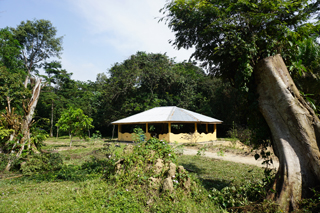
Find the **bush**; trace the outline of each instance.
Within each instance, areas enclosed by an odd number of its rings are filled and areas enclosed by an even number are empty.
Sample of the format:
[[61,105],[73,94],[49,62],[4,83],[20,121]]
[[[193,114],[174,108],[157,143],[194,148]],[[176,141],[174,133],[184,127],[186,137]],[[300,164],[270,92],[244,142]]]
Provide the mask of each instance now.
[[8,154],[0,153],[0,171],[3,171],[7,165],[9,160],[9,156]]
[[318,185],[317,189],[311,189],[313,196],[309,198],[302,199],[299,204],[300,209],[301,210],[296,212],[320,212],[320,188]]
[[138,143],[145,142],[146,137],[144,131],[140,128],[134,128],[132,135],[133,140]]
[[255,183],[247,182],[240,186],[234,186],[226,187],[224,188],[220,191],[214,188],[210,197],[215,203],[223,207],[224,208],[236,207],[248,205],[250,202],[255,201],[261,201],[266,196],[266,192],[265,185],[262,183]]
[[96,130],[94,134],[93,132],[91,139],[95,140],[93,141],[97,140],[101,140],[102,136],[99,130]]
[[212,192],[209,196],[214,203],[220,205],[221,207],[229,210],[238,212],[242,209],[245,212],[249,211],[250,212],[277,212],[278,207],[276,203],[272,202],[268,202],[264,200],[271,187],[275,177],[273,170],[265,169],[264,173],[265,177],[262,181],[256,182],[247,181],[240,185],[232,185],[225,187],[220,190],[213,188]]
[[58,170],[62,168],[63,162],[61,155],[58,153],[42,153],[40,154],[32,154],[27,156],[24,162],[21,163],[21,169],[23,174],[26,175],[30,175],[33,173],[43,171],[51,171]]
[[49,136],[45,130],[38,128],[33,128],[31,131],[31,139],[30,137],[31,143],[34,143],[38,150],[41,150],[42,146],[43,148],[44,142]]
[[[166,163],[171,162],[176,163],[177,159],[176,155],[173,148],[165,141],[156,138],[152,138],[145,142],[141,142],[134,146],[130,145],[125,146],[123,153],[121,149],[115,149],[114,145],[110,145],[106,151],[108,159],[109,159],[105,174],[107,178],[117,178],[127,180],[123,182],[138,181],[138,183],[141,179],[137,180],[138,175],[144,174],[143,178],[146,182],[148,178],[152,176],[151,172],[146,173],[145,169],[155,164],[156,160],[160,158]],[[124,169],[120,174],[126,174],[129,176],[122,177],[122,175],[115,175],[117,172],[116,166],[119,162],[120,160]],[[134,173],[132,172],[132,168],[136,168]]]
[[9,161],[10,158],[12,161],[11,171],[16,171],[20,169],[20,159],[16,157],[16,156],[12,154],[8,154],[0,153],[0,171],[4,171]]
[[231,129],[227,131],[227,135],[231,138],[236,138],[243,143],[247,145],[250,145],[250,143],[252,135],[252,131],[250,129],[242,127],[233,123],[232,129]]

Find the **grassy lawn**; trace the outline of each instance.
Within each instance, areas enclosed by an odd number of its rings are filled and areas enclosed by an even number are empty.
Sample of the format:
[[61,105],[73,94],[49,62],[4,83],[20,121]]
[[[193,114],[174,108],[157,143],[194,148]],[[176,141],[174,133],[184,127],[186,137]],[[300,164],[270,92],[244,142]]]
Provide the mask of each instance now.
[[[60,171],[39,173],[28,176],[24,176],[16,178],[4,179],[5,177],[19,175],[19,173],[2,174],[3,178],[0,181],[0,212],[118,212],[221,212],[225,211],[209,198],[213,188],[220,190],[225,187],[230,186],[241,186],[245,181],[256,182],[260,181],[263,177],[263,169],[253,166],[216,160],[198,156],[178,156],[178,163],[186,168],[198,184],[197,188],[188,194],[186,192],[177,190],[174,194],[169,194],[159,193],[150,203],[150,192],[146,192],[146,188],[139,189],[140,185],[124,186],[117,182],[113,182],[104,178],[103,172],[94,172],[93,163],[88,166],[82,166],[86,163],[91,162],[95,159],[102,159],[106,157],[100,154],[97,150],[103,147],[106,142],[103,140],[85,142],[83,141],[74,141],[70,149],[68,139],[51,139],[46,141],[46,145],[43,149],[49,151],[58,152],[62,155],[64,166]],[[121,148],[127,144],[120,144]],[[64,178],[57,178],[59,175]]]
[[220,190],[225,187],[231,184],[236,185],[240,185],[247,181],[256,182],[261,181],[264,177],[263,168],[257,167],[255,166],[232,162],[203,157],[183,155],[179,157],[179,164],[183,165],[187,169],[190,171],[194,171],[202,182],[205,188],[208,190],[215,188]]

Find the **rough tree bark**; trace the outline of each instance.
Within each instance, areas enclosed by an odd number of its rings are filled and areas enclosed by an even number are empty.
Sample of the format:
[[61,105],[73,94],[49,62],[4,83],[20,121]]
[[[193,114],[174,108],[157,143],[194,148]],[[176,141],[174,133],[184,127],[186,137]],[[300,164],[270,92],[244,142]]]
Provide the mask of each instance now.
[[274,149],[279,160],[280,164],[273,187],[276,193],[270,194],[269,198],[276,200],[282,210],[287,212],[296,209],[299,200],[308,195],[310,188],[320,184],[320,154],[319,150],[320,144],[320,121],[314,112],[301,96],[292,79],[280,55],[276,55],[264,59],[259,62],[255,70],[255,75],[259,97],[259,106],[260,110],[267,122],[272,133]]
[[[29,143],[28,147],[33,149],[33,151],[37,153],[39,152],[36,148],[34,144],[31,144],[30,139],[30,127],[32,123],[32,120],[37,103],[40,95],[41,87],[41,80],[39,77],[36,82],[33,88],[32,95],[32,96],[27,106],[23,105],[24,110],[25,114],[22,119],[21,124],[21,134],[23,135],[20,141],[17,141],[15,145],[12,149],[18,144],[20,145],[20,150],[16,153],[16,157],[20,157],[24,148],[27,143]],[[11,167],[13,161],[9,160],[5,170],[9,171]]]

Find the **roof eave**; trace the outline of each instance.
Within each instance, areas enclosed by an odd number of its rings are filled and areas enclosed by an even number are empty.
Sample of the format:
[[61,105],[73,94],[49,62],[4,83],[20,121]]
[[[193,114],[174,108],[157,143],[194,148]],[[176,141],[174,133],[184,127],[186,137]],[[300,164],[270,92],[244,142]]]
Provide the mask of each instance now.
[[224,122],[222,121],[212,122],[196,121],[143,121],[145,122],[141,121],[143,122],[113,122],[111,123],[112,125],[127,124],[127,125],[132,124],[138,124],[155,123],[193,123],[210,124],[221,124]]

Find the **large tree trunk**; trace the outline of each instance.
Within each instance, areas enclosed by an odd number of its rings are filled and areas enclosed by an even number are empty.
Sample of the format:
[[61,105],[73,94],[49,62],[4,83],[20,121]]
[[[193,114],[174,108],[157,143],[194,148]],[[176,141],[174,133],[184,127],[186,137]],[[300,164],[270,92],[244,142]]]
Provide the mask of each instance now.
[[264,59],[259,62],[255,70],[255,75],[259,97],[259,108],[267,122],[272,133],[274,149],[279,159],[280,165],[277,173],[275,182],[273,186],[277,193],[268,196],[277,201],[283,211],[290,211],[296,209],[300,199],[307,196],[311,188],[320,183],[320,154],[319,150],[320,144],[320,123],[318,118],[313,111],[300,95],[300,93],[296,87],[280,55],[276,55]]
[[[16,142],[17,144],[20,143],[20,148],[16,155],[17,159],[21,155],[24,149],[26,144],[28,144],[28,147],[33,149],[34,152],[39,153],[39,152],[35,147],[35,146],[31,144],[30,137],[30,128],[31,126],[34,113],[40,94],[41,88],[41,79],[37,79],[37,80],[32,92],[32,96],[27,106],[24,106],[25,114],[26,115],[22,118],[21,127],[21,132],[22,136],[21,140]],[[5,170],[8,171],[10,170],[12,163],[13,160],[9,160]]]

